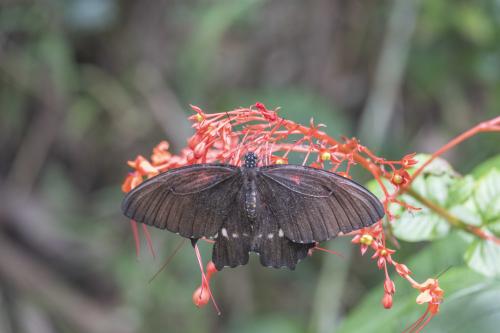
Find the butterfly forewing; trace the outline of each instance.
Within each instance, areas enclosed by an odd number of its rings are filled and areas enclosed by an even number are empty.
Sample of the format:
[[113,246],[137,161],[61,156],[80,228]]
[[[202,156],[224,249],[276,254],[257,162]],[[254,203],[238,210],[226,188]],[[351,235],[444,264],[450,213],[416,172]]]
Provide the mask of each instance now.
[[366,227],[380,220],[384,215],[384,210],[379,200],[365,188],[351,180],[323,170],[297,165],[277,165],[260,168],[257,180],[257,185],[261,199],[267,202],[277,222],[284,232],[285,236],[294,242],[307,243],[324,241],[334,237],[340,232],[346,233]]
[[122,204],[122,210],[126,216],[136,221],[174,232],[189,238],[212,237],[218,232],[223,222],[222,216],[226,216],[230,205],[241,190],[241,173],[239,168],[228,165],[199,164],[172,170],[159,175],[146,181],[129,193],[125,198]]

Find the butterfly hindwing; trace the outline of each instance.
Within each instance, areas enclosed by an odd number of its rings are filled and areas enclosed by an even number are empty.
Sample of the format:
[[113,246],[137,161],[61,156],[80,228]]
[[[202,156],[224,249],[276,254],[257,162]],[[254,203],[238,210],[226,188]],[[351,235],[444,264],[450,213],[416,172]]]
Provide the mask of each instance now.
[[125,198],[122,204],[122,210],[126,216],[136,221],[174,232],[188,238],[213,237],[221,227],[223,220],[230,208],[230,204],[241,190],[242,179],[240,169],[229,165],[198,164],[171,170],[161,174],[146,181],[130,192]]
[[375,196],[356,182],[327,171],[298,165],[274,165],[260,168],[257,179],[257,187],[262,198],[268,204],[285,236],[295,243],[309,243],[325,241],[334,237],[340,232],[346,233],[369,226],[378,221],[384,216],[383,206]]
[[234,267],[247,264],[249,259],[250,244],[252,235],[252,230],[251,225],[247,218],[245,211],[243,209],[244,192],[240,191],[229,205],[228,212],[224,215],[222,224],[217,234],[214,238],[215,242],[213,249],[212,259],[217,269],[220,270],[224,267]]
[[261,202],[254,230],[254,236],[251,250],[259,254],[261,265],[268,267],[279,268],[286,267],[293,270],[298,262],[306,257],[310,248],[315,244],[305,244],[293,243],[284,235],[284,231],[278,225],[278,220],[273,214],[273,212],[265,202]]

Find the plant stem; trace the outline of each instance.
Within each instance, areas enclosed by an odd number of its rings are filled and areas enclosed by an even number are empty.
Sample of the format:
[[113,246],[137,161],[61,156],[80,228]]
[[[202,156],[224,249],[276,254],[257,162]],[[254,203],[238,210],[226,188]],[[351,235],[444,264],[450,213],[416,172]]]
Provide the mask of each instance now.
[[424,197],[411,188],[408,188],[406,193],[440,216],[444,218],[449,224],[457,228],[472,234],[483,239],[495,242],[495,243],[500,245],[500,239],[494,236],[487,233],[479,227],[470,225],[450,213],[444,208]]
[[412,197],[417,200],[425,206],[430,209],[438,215],[444,218],[448,223],[457,228],[464,230],[469,231],[469,225],[468,225],[455,216],[451,214],[444,208],[435,203],[421,195],[411,188],[408,188],[406,193]]

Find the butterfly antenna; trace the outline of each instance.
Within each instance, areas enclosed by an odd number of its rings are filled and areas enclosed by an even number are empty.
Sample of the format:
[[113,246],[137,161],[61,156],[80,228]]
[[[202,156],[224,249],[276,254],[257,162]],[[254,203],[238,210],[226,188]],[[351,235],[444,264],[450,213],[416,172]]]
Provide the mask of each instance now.
[[439,273],[435,278],[436,279],[437,279],[443,275],[452,268],[453,268],[453,265],[449,265],[449,266]]
[[148,284],[152,282],[159,274],[161,272],[165,269],[172,260],[177,253],[185,243],[185,239],[182,239],[175,248],[174,250],[169,256],[161,267],[151,278],[148,282]]

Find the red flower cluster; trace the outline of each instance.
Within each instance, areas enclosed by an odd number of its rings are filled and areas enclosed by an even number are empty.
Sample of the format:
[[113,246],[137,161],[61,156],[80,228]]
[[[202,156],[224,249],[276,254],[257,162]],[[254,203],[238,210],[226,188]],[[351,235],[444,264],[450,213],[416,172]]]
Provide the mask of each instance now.
[[[352,166],[359,165],[369,171],[377,181],[385,195],[384,202],[388,221],[393,220],[387,208],[390,203],[402,204],[405,209],[412,209],[396,199],[399,190],[411,182],[411,178],[407,170],[416,164],[413,153],[397,161],[389,161],[375,155],[355,138],[334,139],[321,130],[325,125],[311,123],[307,126],[279,117],[277,111],[268,109],[260,102],[248,108],[241,108],[226,112],[210,114],[204,113],[199,107],[191,106],[196,113],[189,117],[196,132],[187,142],[187,147],[178,155],[170,154],[168,142],[163,141],[155,147],[149,160],[141,156],[127,163],[133,170],[125,179],[121,190],[128,192],[146,179],[173,168],[196,163],[227,163],[239,166],[242,156],[248,151],[252,151],[259,155],[264,164],[286,164],[293,155],[295,160],[301,159],[302,164],[335,172],[348,177]],[[416,303],[428,302],[434,306],[427,311],[435,314],[443,294],[439,294],[436,279],[434,284],[419,284],[410,277],[411,272],[406,266],[395,261],[392,257],[396,250],[387,248],[385,232],[381,221],[371,227],[351,233],[354,237],[351,242],[360,245],[361,254],[365,254],[370,247],[374,252],[372,259],[377,259],[377,267],[385,271],[384,296],[381,302],[386,309],[392,307],[392,297],[396,291],[394,283],[389,276],[388,267],[393,266],[396,272],[421,292]],[[198,307],[207,304],[212,295],[209,286],[209,280],[214,272],[213,265],[208,264],[206,275],[197,247],[195,247],[202,275],[202,283],[193,295],[193,301]],[[391,180],[392,189],[382,182],[382,177]],[[137,229],[135,226],[134,234],[138,243]],[[324,250],[316,246],[316,250]]]

